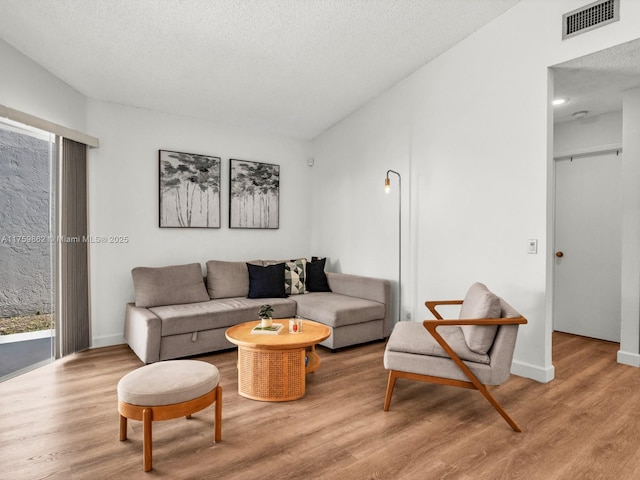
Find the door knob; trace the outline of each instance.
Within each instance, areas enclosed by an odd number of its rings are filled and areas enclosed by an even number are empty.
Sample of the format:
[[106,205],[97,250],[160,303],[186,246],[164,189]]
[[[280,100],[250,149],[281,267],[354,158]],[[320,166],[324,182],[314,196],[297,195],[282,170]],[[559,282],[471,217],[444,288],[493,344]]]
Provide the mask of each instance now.
[[560,258],[564,256],[563,252],[561,251],[556,252],[556,257]]

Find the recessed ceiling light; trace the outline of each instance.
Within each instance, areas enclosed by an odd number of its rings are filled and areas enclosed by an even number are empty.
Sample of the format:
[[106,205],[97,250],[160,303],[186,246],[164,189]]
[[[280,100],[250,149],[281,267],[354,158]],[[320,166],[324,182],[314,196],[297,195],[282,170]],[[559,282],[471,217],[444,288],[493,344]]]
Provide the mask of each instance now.
[[587,117],[588,115],[588,111],[578,111],[574,113],[573,112],[572,116],[577,119]]
[[557,98],[552,101],[553,106],[558,106],[566,103],[569,100],[566,98]]

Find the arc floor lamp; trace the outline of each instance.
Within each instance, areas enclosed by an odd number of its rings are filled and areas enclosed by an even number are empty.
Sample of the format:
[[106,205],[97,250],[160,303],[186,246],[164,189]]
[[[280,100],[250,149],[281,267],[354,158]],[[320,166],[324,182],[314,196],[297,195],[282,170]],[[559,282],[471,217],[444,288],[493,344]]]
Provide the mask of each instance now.
[[402,232],[401,234],[402,223],[401,219],[402,215],[402,207],[401,184],[401,175],[396,171],[387,169],[385,181],[385,192],[389,193],[391,189],[389,174],[391,173],[397,175],[398,179],[398,321],[402,321],[401,314],[401,304],[402,306],[401,297],[401,263],[402,255],[401,257],[402,245]]

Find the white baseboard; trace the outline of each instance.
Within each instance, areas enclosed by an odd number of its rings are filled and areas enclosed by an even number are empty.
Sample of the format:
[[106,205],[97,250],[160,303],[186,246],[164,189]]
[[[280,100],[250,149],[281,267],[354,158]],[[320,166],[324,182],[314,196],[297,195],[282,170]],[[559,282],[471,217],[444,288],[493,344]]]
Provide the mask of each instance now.
[[122,334],[115,334],[117,335],[112,335],[97,337],[92,337],[91,348],[96,348],[109,346],[118,345],[126,343],[123,338]]
[[636,367],[640,367],[640,354],[622,351],[620,349],[617,353],[617,361],[618,363]]
[[532,379],[541,383],[548,383],[555,378],[555,369],[553,365],[546,369],[538,366],[514,360],[512,363],[511,372],[516,375]]

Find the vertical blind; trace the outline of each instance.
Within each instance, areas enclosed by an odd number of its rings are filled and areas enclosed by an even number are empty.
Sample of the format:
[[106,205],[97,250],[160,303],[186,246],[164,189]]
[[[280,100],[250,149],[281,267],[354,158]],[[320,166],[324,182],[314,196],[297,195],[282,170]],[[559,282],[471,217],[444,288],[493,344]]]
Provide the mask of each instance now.
[[59,230],[59,301],[60,327],[59,355],[64,356],[90,347],[90,322],[89,303],[87,203],[87,182],[86,145],[69,139],[65,138],[62,141],[62,155],[60,165],[60,200],[59,211],[60,217]]

